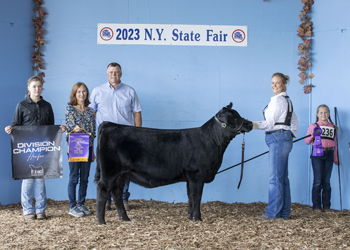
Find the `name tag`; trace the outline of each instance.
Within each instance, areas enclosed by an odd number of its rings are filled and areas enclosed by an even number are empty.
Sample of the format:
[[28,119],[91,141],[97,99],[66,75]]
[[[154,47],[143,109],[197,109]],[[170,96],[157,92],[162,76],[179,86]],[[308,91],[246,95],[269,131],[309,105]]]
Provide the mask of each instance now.
[[320,126],[322,130],[321,138],[323,139],[327,139],[334,140],[335,134],[335,128],[333,127],[324,126]]

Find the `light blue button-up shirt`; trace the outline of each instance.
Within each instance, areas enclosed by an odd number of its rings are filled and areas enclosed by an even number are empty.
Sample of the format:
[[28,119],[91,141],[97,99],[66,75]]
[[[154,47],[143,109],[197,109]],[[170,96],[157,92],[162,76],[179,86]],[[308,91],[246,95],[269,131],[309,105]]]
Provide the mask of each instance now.
[[103,121],[109,121],[115,123],[126,125],[134,126],[133,113],[141,112],[142,108],[140,102],[136,93],[134,89],[127,85],[122,83],[118,84],[117,88],[115,89],[108,83],[106,83],[94,88],[90,96],[90,100],[91,104],[89,105],[96,113],[96,123],[98,127]]

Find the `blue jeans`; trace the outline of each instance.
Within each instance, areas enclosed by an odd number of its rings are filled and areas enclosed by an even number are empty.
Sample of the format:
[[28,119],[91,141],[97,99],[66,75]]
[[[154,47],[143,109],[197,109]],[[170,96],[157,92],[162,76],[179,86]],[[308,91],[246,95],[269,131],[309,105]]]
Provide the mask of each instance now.
[[[47,206],[47,200],[46,193],[45,180],[42,178],[38,179],[23,179],[21,189],[21,201],[23,209],[23,215],[32,214],[45,213],[45,210]],[[34,209],[33,205],[33,197],[36,201]]]
[[329,209],[331,205],[330,198],[331,200],[331,192],[330,179],[332,171],[333,166],[334,150],[328,150],[324,152],[324,156],[310,156],[312,162],[312,166],[314,175],[314,179],[313,183],[312,194],[313,209],[321,209],[321,203],[324,209]]
[[[125,184],[123,189],[123,193],[122,200],[126,202],[128,202],[128,200],[130,196],[130,192],[128,192],[129,188],[130,181],[129,180],[125,180]],[[111,194],[110,196],[109,194],[107,202],[108,201],[110,204],[111,200]]]
[[78,183],[78,182],[80,178],[78,197],[78,204],[79,206],[84,205],[87,190],[90,167],[92,159],[92,147],[89,147],[89,155],[88,162],[69,162],[69,168],[70,170],[68,186],[68,196],[69,200],[70,208],[72,208],[76,206],[76,187]]
[[269,185],[268,202],[267,206],[265,210],[264,216],[270,219],[285,218],[289,218],[291,210],[291,204],[290,185],[288,175],[288,160],[289,154],[292,149],[293,145],[293,140],[291,131],[282,131],[270,134],[266,134],[265,141],[269,148]]

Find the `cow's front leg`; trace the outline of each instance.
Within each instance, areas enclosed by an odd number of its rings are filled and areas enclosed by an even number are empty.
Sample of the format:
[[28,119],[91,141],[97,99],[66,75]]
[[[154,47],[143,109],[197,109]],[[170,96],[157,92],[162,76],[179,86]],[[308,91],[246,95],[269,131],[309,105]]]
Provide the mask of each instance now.
[[106,224],[105,219],[105,207],[108,196],[106,188],[104,184],[100,181],[99,181],[97,185],[97,193],[96,212],[96,216],[98,220],[99,225]]
[[201,217],[200,206],[202,195],[204,184],[204,182],[198,182],[198,180],[195,182],[189,182],[189,188],[190,196],[189,200],[192,199],[192,216],[195,222],[196,221],[201,221]]
[[125,183],[125,179],[121,177],[120,176],[117,180],[116,185],[112,190],[112,195],[115,202],[115,203],[119,217],[122,218],[123,221],[130,221],[129,217],[127,215],[123,202],[122,198],[123,194],[123,190]]
[[188,215],[190,220],[194,219],[193,218],[193,205],[192,196],[190,192],[189,183],[187,180],[187,186],[186,184],[187,188],[188,202]]

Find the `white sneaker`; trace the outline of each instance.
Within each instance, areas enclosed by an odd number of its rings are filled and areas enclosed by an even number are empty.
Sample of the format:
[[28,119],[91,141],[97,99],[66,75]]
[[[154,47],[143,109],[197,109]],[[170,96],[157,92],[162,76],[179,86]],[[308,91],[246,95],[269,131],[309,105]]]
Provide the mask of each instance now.
[[78,209],[86,215],[88,215],[92,214],[84,204],[80,206],[78,206]]
[[80,210],[79,210],[77,206],[76,206],[72,208],[71,208],[69,212],[69,214],[74,216],[77,217],[81,217],[85,216],[85,213]]

